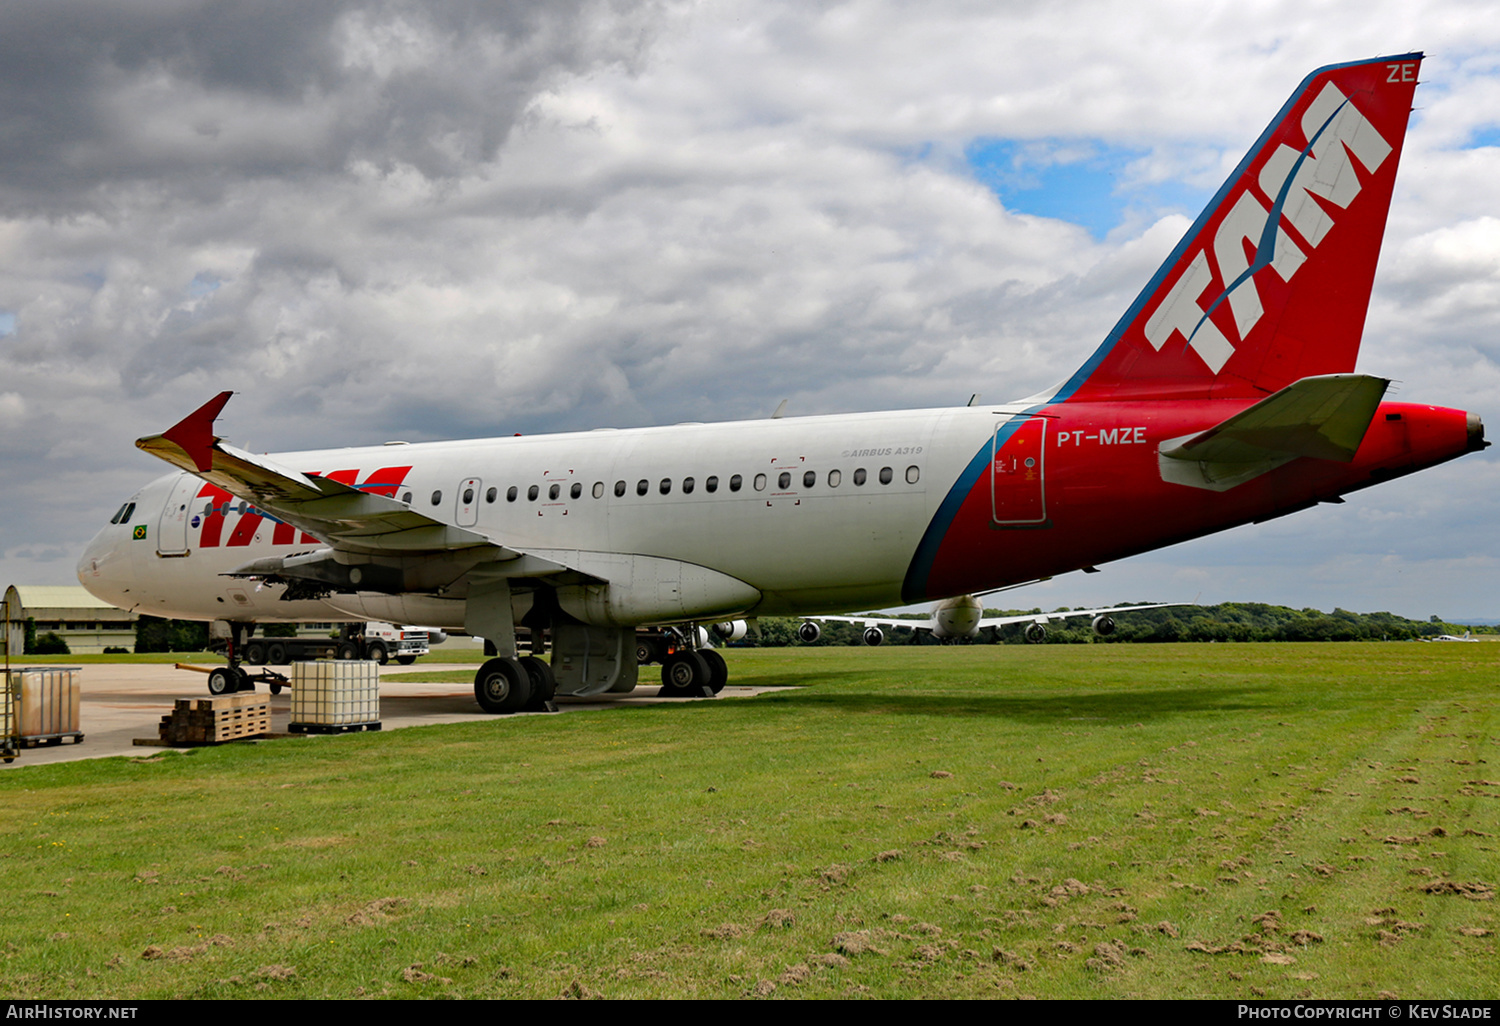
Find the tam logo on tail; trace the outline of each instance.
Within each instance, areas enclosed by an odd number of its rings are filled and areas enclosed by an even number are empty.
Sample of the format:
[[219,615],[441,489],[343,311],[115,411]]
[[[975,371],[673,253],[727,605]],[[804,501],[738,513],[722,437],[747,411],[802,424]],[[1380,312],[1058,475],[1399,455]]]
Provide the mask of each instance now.
[[1058,395],[1058,399],[1265,395],[1305,376],[1353,370],[1376,262],[1420,60],[1420,54],[1322,69],[1308,78],[1267,129],[1094,356]]

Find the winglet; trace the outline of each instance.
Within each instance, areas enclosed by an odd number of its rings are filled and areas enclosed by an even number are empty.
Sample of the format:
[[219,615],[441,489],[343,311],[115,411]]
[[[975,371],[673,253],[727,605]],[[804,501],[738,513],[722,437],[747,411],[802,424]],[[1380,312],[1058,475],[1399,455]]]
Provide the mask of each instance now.
[[[177,445],[200,472],[206,472],[212,468],[212,449],[216,439],[213,433],[214,422],[232,395],[233,391],[223,391],[179,422],[158,436]],[[138,446],[149,439],[140,439]]]

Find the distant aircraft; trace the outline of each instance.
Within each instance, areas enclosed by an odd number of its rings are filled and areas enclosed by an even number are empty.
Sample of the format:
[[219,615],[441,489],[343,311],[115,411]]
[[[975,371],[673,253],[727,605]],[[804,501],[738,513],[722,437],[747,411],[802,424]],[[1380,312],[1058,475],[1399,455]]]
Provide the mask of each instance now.
[[[210,677],[210,689],[232,690],[248,682],[238,656],[257,622],[377,620],[452,628],[486,639],[498,653],[475,674],[475,699],[489,712],[513,712],[561,694],[628,692],[637,682],[636,628],[674,625],[686,641],[662,666],[668,695],[721,689],[728,671],[696,626],[765,615],[804,616],[948,599],[1025,583],[1300,510],[1486,447],[1480,417],[1457,409],[1382,401],[1388,380],[1353,372],[1422,54],[1414,53],[1321,68],[1302,83],[1093,355],[1057,388],[1012,403],[963,407],[256,455],[225,443],[213,433],[229,391],[137,446],[179,468],[130,497],[82,554],[77,573],[88,590],[115,605],[158,616],[220,620],[231,634],[230,665]],[[517,626],[552,637],[552,662],[517,652]]]
[[1455,636],[1447,634],[1440,635],[1430,640],[1441,642],[1471,642],[1478,643],[1479,639],[1472,637],[1472,631],[1466,631],[1463,636]]
[[1181,605],[1187,603],[1164,603],[1075,610],[985,618],[980,600],[972,595],[962,595],[937,603],[927,621],[875,616],[831,616],[807,617],[799,628],[799,637],[806,643],[816,642],[821,636],[820,622],[838,622],[856,624],[863,628],[863,640],[866,645],[877,646],[883,642],[885,630],[905,628],[926,632],[941,640],[975,638],[981,630],[1027,622],[1024,637],[1028,642],[1039,643],[1045,639],[1047,623],[1077,617],[1092,617],[1092,630],[1099,636],[1111,636],[1117,628],[1112,614]]

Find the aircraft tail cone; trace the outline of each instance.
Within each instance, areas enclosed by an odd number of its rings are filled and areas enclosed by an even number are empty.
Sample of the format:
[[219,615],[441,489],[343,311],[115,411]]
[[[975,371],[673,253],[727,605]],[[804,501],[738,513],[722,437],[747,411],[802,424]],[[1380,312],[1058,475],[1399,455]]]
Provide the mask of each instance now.
[[1484,428],[1481,418],[1477,414],[1470,412],[1467,415],[1467,429],[1468,439],[1467,452],[1476,452],[1481,451],[1491,445],[1484,437]]

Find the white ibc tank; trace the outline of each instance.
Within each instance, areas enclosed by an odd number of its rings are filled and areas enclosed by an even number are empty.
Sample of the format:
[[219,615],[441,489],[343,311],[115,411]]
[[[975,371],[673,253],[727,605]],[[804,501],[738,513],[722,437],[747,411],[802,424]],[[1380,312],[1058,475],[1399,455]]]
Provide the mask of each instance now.
[[292,663],[291,720],[293,731],[299,726],[345,727],[379,722],[379,685],[378,664],[372,661],[317,660]]

